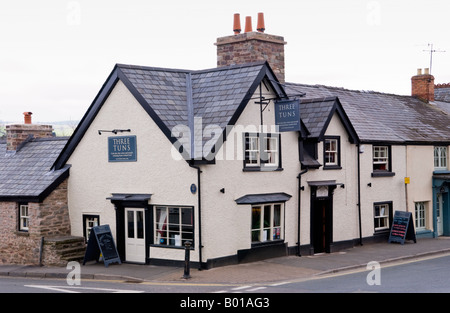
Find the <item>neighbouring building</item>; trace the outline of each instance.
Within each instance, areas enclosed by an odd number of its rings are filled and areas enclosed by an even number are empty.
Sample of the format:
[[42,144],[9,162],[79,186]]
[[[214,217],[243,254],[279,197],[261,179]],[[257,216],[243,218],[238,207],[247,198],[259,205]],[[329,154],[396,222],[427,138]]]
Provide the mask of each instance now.
[[31,112],[24,112],[25,120],[23,124],[6,125],[6,140],[0,142],[0,264],[16,263],[22,264],[65,265],[71,257],[80,255],[84,248],[84,238],[72,238],[67,201],[67,179],[69,175],[69,165],[57,170],[50,170],[53,163],[67,142],[67,138],[59,138],[53,137],[51,125],[40,125],[31,123]]
[[[64,235],[87,238],[91,226],[107,224],[111,227],[121,259],[126,262],[154,264],[183,262],[185,241],[193,242],[191,260],[205,268],[290,254],[303,255],[336,251],[366,242],[387,240],[394,211],[412,211],[417,235],[433,237],[450,234],[449,162],[450,116],[436,104],[436,89],[430,77],[412,77],[412,97],[285,82],[284,37],[265,34],[265,26],[259,22],[255,33],[247,26],[241,35],[240,24],[235,22],[233,35],[216,39],[218,68],[193,71],[118,64],[114,68],[73,134],[44,167],[43,175],[58,174],[59,186],[66,186],[69,227]],[[21,198],[10,201],[10,212],[19,212]],[[44,204],[51,194],[38,200]],[[22,149],[39,140],[35,139],[24,145]],[[56,183],[49,183],[56,190]]]

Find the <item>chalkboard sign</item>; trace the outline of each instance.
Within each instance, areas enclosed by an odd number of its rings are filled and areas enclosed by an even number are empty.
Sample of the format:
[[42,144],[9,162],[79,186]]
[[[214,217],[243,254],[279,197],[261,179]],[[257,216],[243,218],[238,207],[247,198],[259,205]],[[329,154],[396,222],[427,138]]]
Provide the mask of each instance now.
[[95,260],[98,262],[101,253],[106,268],[111,263],[117,263],[122,264],[116,248],[111,231],[109,225],[102,225],[91,228],[91,230],[87,247],[83,263],[84,266],[87,261]]
[[388,242],[397,242],[403,245],[406,240],[413,240],[416,244],[416,237],[414,227],[412,220],[412,212],[395,211],[392,225]]

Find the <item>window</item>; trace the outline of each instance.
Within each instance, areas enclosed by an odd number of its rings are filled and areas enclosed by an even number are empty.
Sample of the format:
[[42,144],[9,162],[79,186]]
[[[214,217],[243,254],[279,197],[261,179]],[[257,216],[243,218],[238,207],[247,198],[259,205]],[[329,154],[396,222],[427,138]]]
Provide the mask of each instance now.
[[164,246],[182,247],[186,241],[191,241],[193,245],[194,234],[193,236],[194,229],[193,222],[193,207],[154,206],[154,226],[155,224],[154,244]]
[[425,229],[426,227],[426,207],[425,202],[416,202],[415,205],[415,223],[416,229]]
[[372,177],[381,176],[394,176],[395,174],[391,168],[391,146],[373,146],[373,170]]
[[86,243],[89,239],[91,231],[92,228],[96,226],[100,225],[99,219],[100,219],[98,215],[83,215],[83,235],[85,238]]
[[283,239],[282,222],[284,218],[282,208],[282,204],[266,204],[262,205],[256,205],[252,206],[252,218],[251,239],[252,243],[257,243]]
[[324,141],[324,169],[340,169],[340,138],[338,137],[326,137]]
[[267,133],[245,133],[244,138],[244,170],[253,170],[280,169],[280,138],[279,134]]
[[28,232],[29,228],[29,223],[30,219],[29,212],[29,208],[28,204],[19,204],[19,231],[23,231]]
[[375,232],[389,230],[390,226],[390,216],[392,215],[391,210],[391,203],[375,203],[374,206],[374,228]]
[[437,146],[435,147],[434,148],[434,166],[435,170],[447,170],[447,147],[443,146]]

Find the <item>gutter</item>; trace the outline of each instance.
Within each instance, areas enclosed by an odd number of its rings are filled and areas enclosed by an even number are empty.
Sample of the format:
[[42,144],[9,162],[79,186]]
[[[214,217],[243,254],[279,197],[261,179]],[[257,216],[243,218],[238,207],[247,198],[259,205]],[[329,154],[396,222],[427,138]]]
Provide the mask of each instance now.
[[357,155],[358,153],[357,161],[357,165],[358,185],[358,208],[359,228],[359,242],[361,246],[363,245],[362,240],[362,231],[361,212],[361,183],[360,156],[361,154],[360,145],[358,142],[357,147]]
[[202,228],[201,207],[201,174],[202,172],[199,166],[195,166],[193,163],[193,159],[189,164],[190,167],[195,169],[197,170],[197,174],[198,194],[198,217],[199,237],[198,241],[199,257],[199,266],[198,270],[202,270],[202,247],[203,249],[202,240]]
[[298,229],[297,248],[297,256],[301,257],[300,246],[300,227],[301,223],[300,219],[301,211],[301,193],[302,189],[301,182],[301,176],[309,171],[307,167],[306,169],[300,172],[297,177],[299,182],[298,191]]

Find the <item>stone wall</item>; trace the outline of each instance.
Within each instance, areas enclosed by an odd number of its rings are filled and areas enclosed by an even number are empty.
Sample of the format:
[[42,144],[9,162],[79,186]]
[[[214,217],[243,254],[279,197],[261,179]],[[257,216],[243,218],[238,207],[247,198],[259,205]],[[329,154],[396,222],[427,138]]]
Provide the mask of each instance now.
[[[41,203],[28,203],[29,225],[28,231],[19,231],[19,202],[0,202],[0,264],[39,264],[40,249],[41,237],[49,237],[66,236],[70,235],[70,224],[67,200],[67,178]],[[54,258],[50,252],[47,252],[48,257]],[[49,263],[44,258],[43,263]]]

